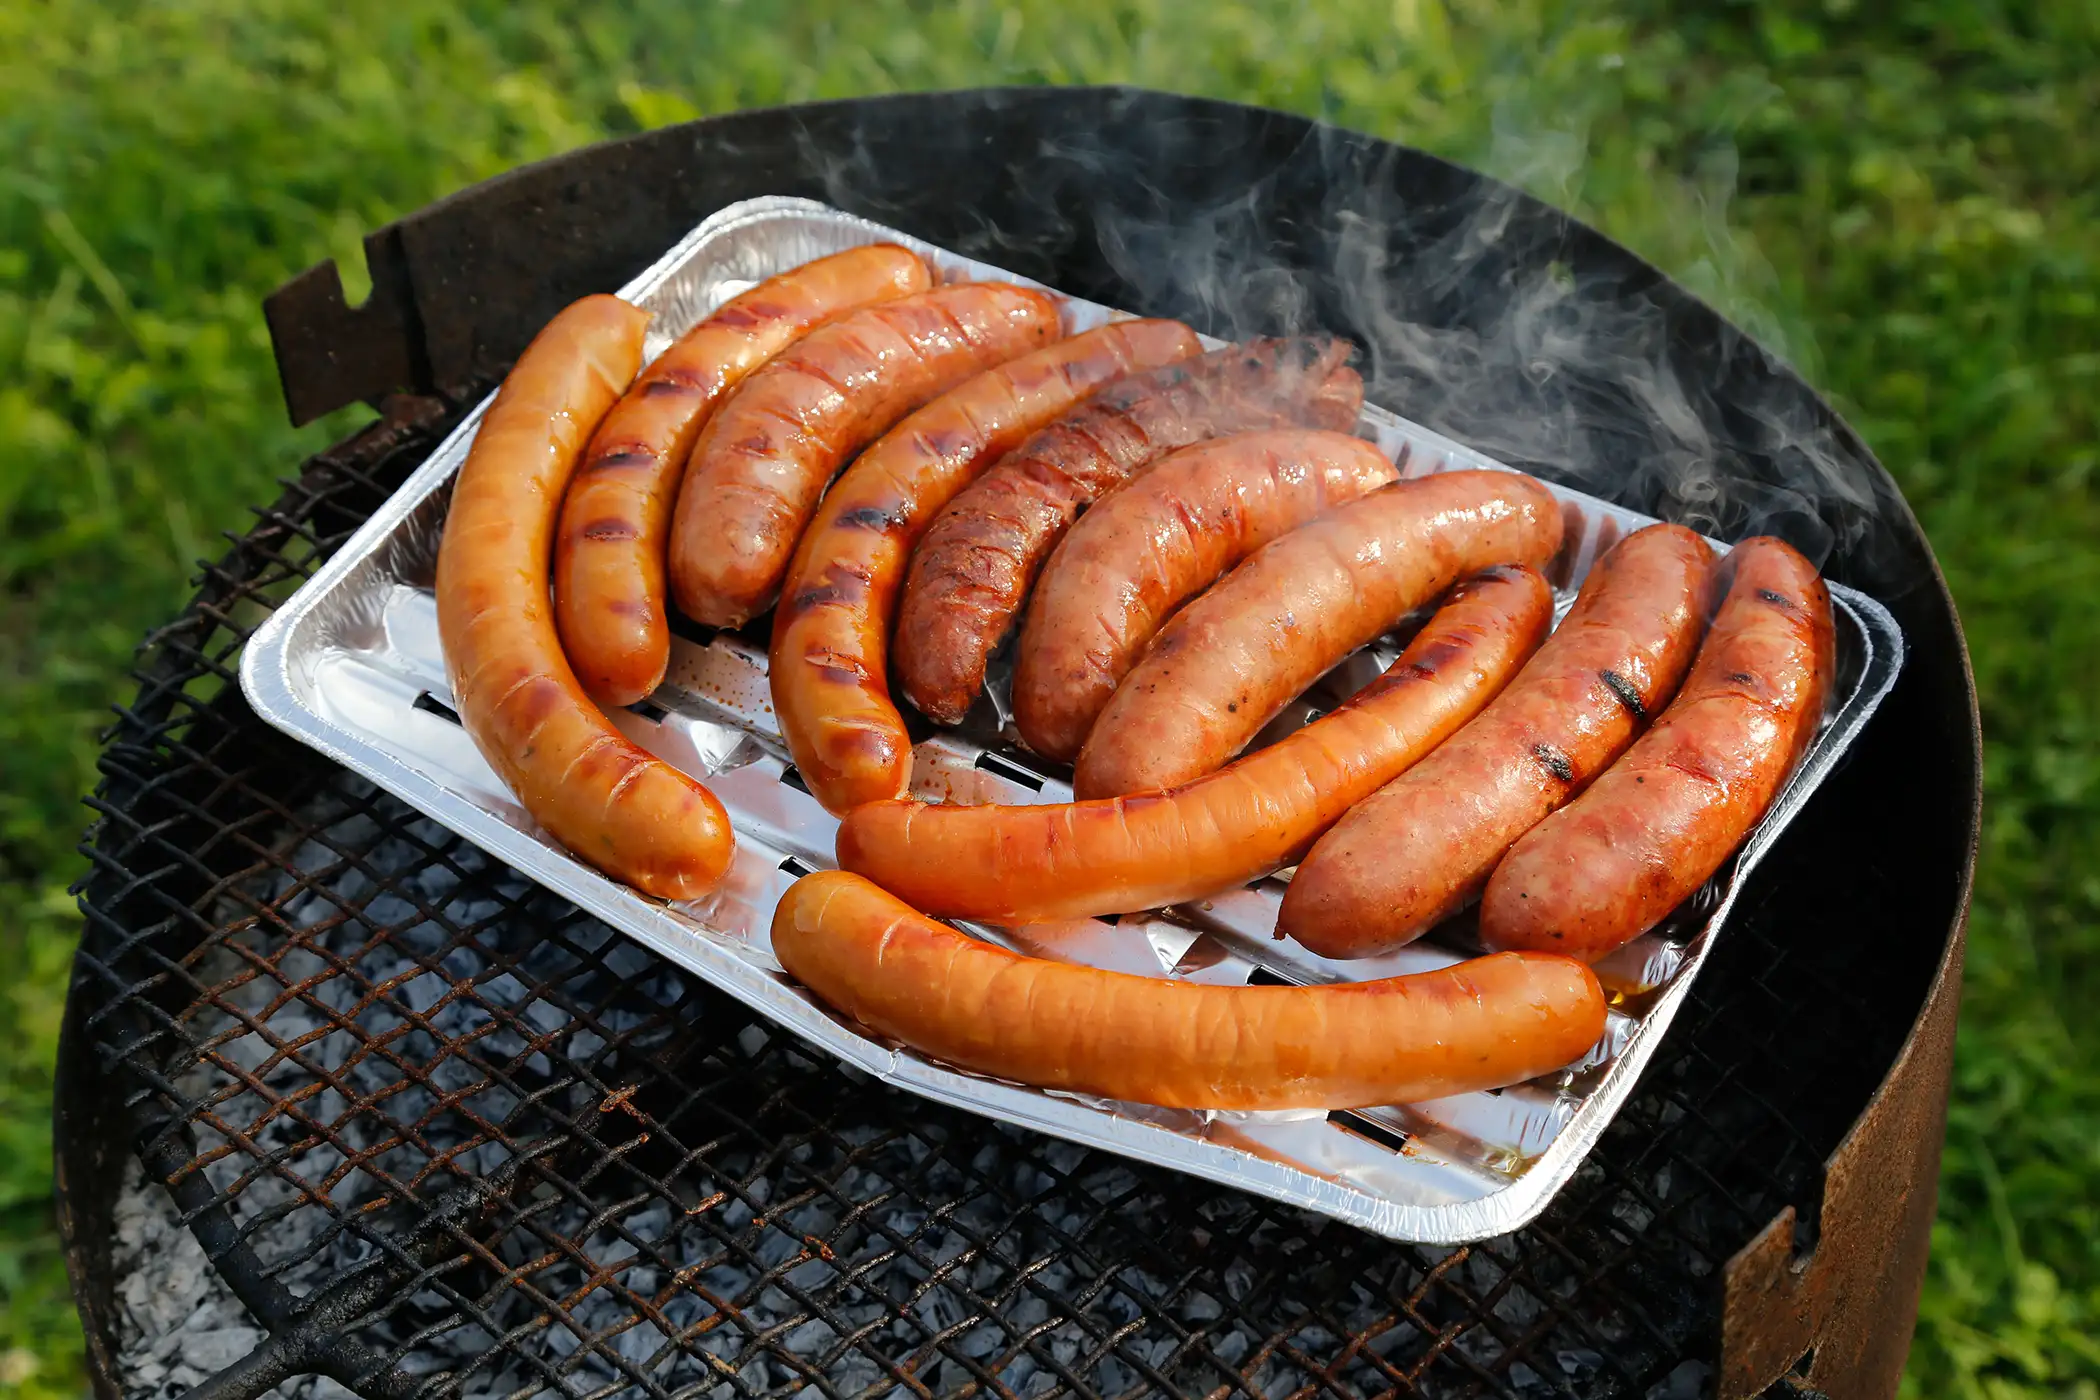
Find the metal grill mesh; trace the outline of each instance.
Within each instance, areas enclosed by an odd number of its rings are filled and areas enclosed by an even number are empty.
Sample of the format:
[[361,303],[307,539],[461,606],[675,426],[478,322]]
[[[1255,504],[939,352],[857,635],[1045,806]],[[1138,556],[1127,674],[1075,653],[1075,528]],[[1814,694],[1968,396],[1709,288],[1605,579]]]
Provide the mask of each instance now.
[[391,401],[383,421],[315,460],[205,578],[192,606],[144,648],[137,703],[123,711],[103,759],[75,995],[142,1161],[270,1341],[203,1389],[252,1396],[293,1375],[324,1374],[369,1396],[530,1394],[1048,1396],[1668,1395],[1694,1392],[1713,1337],[1720,1264],[1782,1205],[1803,1200],[1858,1101],[1830,1087],[1890,1033],[1864,1014],[1853,1039],[1788,1032],[1806,985],[1826,1009],[1848,984],[1844,950],[1773,937],[1785,921],[1745,909],[1636,1100],[1541,1225],[1456,1251],[1397,1246],[1319,1218],[927,1104],[851,1074],[252,718],[233,678],[244,636],[421,461],[477,395]]

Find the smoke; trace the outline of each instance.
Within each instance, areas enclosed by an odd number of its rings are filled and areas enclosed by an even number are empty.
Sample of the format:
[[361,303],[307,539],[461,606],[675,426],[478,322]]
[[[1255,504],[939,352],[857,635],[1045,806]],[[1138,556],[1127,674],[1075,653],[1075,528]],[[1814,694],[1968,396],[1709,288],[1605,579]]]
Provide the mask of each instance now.
[[[1774,532],[1842,574],[1879,575],[1877,530],[1897,502],[1856,441],[1776,355],[1645,263],[1515,188],[1423,155],[1319,124],[1310,127],[1143,94],[1097,93],[1105,120],[1059,123],[1041,94],[993,94],[983,120],[914,162],[970,178],[1004,142],[994,173],[975,176],[973,197],[941,209],[931,229],[923,200],[899,193],[894,136],[806,142],[801,154],[831,202],[904,226],[962,252],[1130,309],[1181,317],[1215,336],[1336,332],[1357,342],[1371,400],[1506,463],[1725,539]],[[1487,162],[1500,173],[1571,203],[1579,195],[1589,139],[1579,125],[1547,128],[1500,111]],[[1686,273],[1709,291],[1753,258],[1727,220],[1737,172],[1733,148],[1717,137],[1706,144],[1691,178],[1693,208],[1707,252]],[[1736,290],[1728,301],[1751,329],[1778,346],[1778,321]]]

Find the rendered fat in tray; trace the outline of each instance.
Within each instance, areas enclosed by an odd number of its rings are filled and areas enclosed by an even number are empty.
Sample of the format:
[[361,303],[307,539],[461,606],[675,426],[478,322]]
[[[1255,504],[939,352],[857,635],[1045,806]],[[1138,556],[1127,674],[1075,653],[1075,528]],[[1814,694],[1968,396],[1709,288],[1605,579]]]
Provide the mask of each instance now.
[[[611,717],[634,741],[708,783],[732,816],[739,845],[728,879],[705,900],[671,905],[642,895],[576,860],[537,831],[452,717],[430,587],[450,486],[487,404],[477,409],[329,563],[256,633],[243,656],[242,685],[257,713],[619,929],[862,1071],[927,1098],[1299,1205],[1396,1239],[1449,1245],[1509,1232],[1534,1218],[1571,1176],[1631,1092],[1725,924],[1739,884],[1856,738],[1897,677],[1904,643],[1888,611],[1862,593],[1832,585],[1840,663],[1830,712],[1792,781],[1734,860],[1664,928],[1611,955],[1597,970],[1621,996],[1599,1044],[1575,1067],[1524,1085],[1408,1106],[1334,1114],[1197,1113],[1067,1096],[960,1072],[858,1032],[782,975],[769,947],[769,920],[780,895],[801,872],[831,865],[836,822],[797,782],[772,713],[762,636],[731,633],[676,638],[667,681],[649,701]],[[1297,983],[1368,979],[1451,964],[1473,953],[1456,924],[1385,958],[1333,963],[1272,935],[1282,881],[1276,878],[1160,914],[973,933],[1034,954],[1150,976],[1239,985],[1261,974]],[[767,277],[846,247],[891,240],[921,251],[946,280],[1027,280],[810,201],[772,197],[731,206],[706,221],[619,293],[655,313],[645,351],[651,358],[716,306]],[[922,797],[1017,803],[1070,800],[1070,786],[1013,742],[1004,666],[994,666],[989,704],[916,746],[912,789]],[[1359,427],[1411,476],[1501,464],[1372,406]],[[1600,549],[1651,519],[1548,483],[1571,510],[1579,545],[1558,602],[1563,612]],[[1377,644],[1342,665],[1271,727],[1296,726],[1373,676],[1396,652]],[[1068,333],[1121,317],[1108,307],[1061,297]]]

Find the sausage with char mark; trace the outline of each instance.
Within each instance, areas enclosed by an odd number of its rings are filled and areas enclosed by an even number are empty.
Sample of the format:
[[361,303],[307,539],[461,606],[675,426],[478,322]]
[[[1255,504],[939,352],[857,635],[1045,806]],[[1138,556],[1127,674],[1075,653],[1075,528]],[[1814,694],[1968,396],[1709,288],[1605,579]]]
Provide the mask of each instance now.
[[1568,616],[1518,677],[1487,709],[1427,759],[1353,809],[1318,842],[1294,874],[1279,915],[1278,929],[1329,959],[1369,956],[1410,942],[1474,897],[1516,840],[1580,791],[1633,742],[1641,727],[1666,704],[1690,665],[1705,623],[1713,553],[1699,535],[1676,525],[1658,524],[1627,536],[1594,566]]
[[1254,550],[1329,509],[1395,479],[1397,472],[1375,445],[1328,430],[1282,429],[1238,434],[1182,449],[1084,512],[1052,554],[1032,597],[1020,637],[1013,687],[1014,718],[1022,737],[1034,751],[1064,763],[1075,758],[1097,716],[1164,619]]
[[1518,841],[1487,883],[1481,906],[1481,937],[1490,947],[1551,949],[1591,962],[1652,928],[1712,876],[1762,817],[1813,738],[1831,685],[1835,650],[1829,591],[1812,564],[1777,538],[1761,537],[1738,544],[1725,560],[1726,595],[1683,688],[1655,725],[1581,796]]
[[1074,794],[1088,799],[1158,789],[1190,781],[1228,761],[1290,701],[1332,667],[1471,572],[1496,564],[1544,565],[1559,548],[1564,524],[1557,500],[1533,478],[1504,470],[1448,471],[1387,485],[1261,548],[1163,628],[1097,719],[1075,767]]
[[549,562],[557,509],[588,436],[639,369],[647,313],[612,296],[587,297],[558,314],[523,353],[485,415],[453,488],[436,569],[438,626],[455,705],[469,736],[534,819],[575,855],[647,893],[671,900],[698,897],[722,879],[733,851],[733,836],[723,807],[704,786],[626,740],[584,694],[559,644],[549,594]]

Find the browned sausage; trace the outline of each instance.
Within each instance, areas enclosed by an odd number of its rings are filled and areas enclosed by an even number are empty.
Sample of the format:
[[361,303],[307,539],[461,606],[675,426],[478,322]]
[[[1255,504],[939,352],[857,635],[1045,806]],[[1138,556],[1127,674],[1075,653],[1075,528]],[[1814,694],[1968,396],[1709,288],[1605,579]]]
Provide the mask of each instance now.
[[1088,799],[1172,787],[1213,770],[1232,757],[1292,699],[1338,662],[1468,574],[1497,563],[1545,564],[1560,546],[1563,527],[1560,506],[1539,482],[1511,471],[1450,471],[1387,485],[1260,549],[1163,628],[1097,719],[1075,767],[1074,794]]
[[1834,669],[1833,623],[1827,587],[1807,560],[1777,538],[1761,537],[1736,546],[1722,565],[1728,592],[1683,689],[1655,725],[1581,796],[1519,840],[1487,883],[1481,907],[1481,936],[1492,948],[1550,948],[1590,962],[1652,928],[1712,876],[1763,815],[1815,734]]
[[1021,736],[1035,751],[1065,763],[1075,758],[1092,724],[1163,619],[1254,550],[1332,507],[1397,478],[1392,464],[1370,442],[1327,430],[1283,429],[1240,434],[1181,449],[1089,510],[1077,521],[1045,565],[1022,628],[1013,685],[1014,717]]
[[688,461],[676,508],[669,560],[673,588],[680,608],[694,620],[712,626],[738,626],[771,604],[806,523],[829,481],[850,457],[909,412],[971,376],[1048,342],[1060,330],[1057,304],[1045,293],[999,282],[952,285],[854,313],[818,330],[750,376],[704,429]]
[[556,540],[554,581],[557,627],[568,656],[587,692],[604,705],[627,706],[651,693],[661,682],[669,656],[665,582],[666,535],[679,474],[702,426],[725,394],[751,371],[817,324],[845,310],[922,291],[932,284],[928,267],[916,254],[895,245],[870,245],[822,258],[768,280],[724,304],[656,358],[601,424],[567,493]]
[[982,687],[988,658],[1010,628],[1042,564],[1082,507],[1180,447],[1228,433],[1294,424],[1341,430],[1354,424],[1361,407],[1361,378],[1344,363],[1351,350],[1342,342],[1314,339],[1254,341],[1127,378],[1109,386],[1065,420],[1049,426],[958,495],[930,527],[913,557],[900,610],[895,645],[900,682],[910,702],[938,723],[959,724]]
[[528,345],[485,416],[455,484],[439,552],[436,585],[440,637],[458,711],[469,736],[534,819],[570,851],[618,879],[665,899],[693,898],[715,885],[728,867],[734,840],[725,812],[708,789],[624,739],[582,692],[558,642],[549,599],[549,564],[556,511],[588,436],[638,370],[648,314],[612,296],[592,296],[565,309]]
[[1355,807],[1317,843],[1292,877],[1277,927],[1322,957],[1349,958],[1384,952],[1414,939],[1474,897],[1515,840],[1580,791],[1633,741],[1640,727],[1667,703],[1692,661],[1705,622],[1712,551],[1695,533],[1674,525],[1653,525],[1624,539],[1595,565],[1567,618],[1521,674],[1481,715],[1420,764]]
[[1552,592],[1530,568],[1495,568],[1460,587],[1383,676],[1329,715],[1219,771],[1169,792],[1066,804],[949,806],[902,802],[870,803],[847,813],[837,836],[838,861],[932,914],[980,919],[1009,926],[1158,907],[1235,888],[1289,863],[1350,806],[1430,751],[1488,702],[1537,646],[1552,621]]
[[1536,954],[1503,954],[1411,976],[1321,987],[1223,987],[1144,977],[1023,957],[935,923],[856,875],[826,871],[802,878],[781,898],[771,930],[779,963],[830,1005],[872,1029],[953,1065],[1046,1088],[1180,1108],[1211,1109],[1349,1108],[1411,1102],[1518,1083],[1567,1065],[1592,1047],[1605,1028],[1605,998],[1593,973],[1575,960]]
[[809,790],[832,812],[906,792],[911,772],[910,739],[888,689],[888,630],[909,550],[934,515],[981,470],[1096,388],[1121,374],[1193,355],[1201,344],[1187,327],[1172,321],[1125,321],[1073,337],[985,372],[904,420],[858,459],[824,498],[789,571],[774,625],[769,680],[782,733]]

